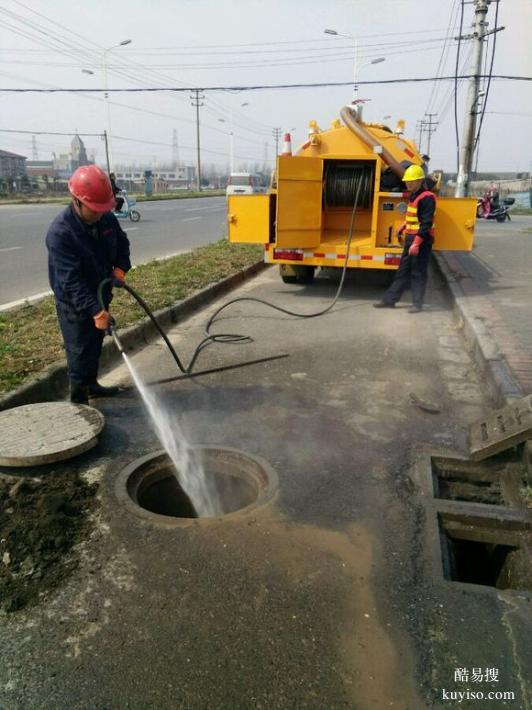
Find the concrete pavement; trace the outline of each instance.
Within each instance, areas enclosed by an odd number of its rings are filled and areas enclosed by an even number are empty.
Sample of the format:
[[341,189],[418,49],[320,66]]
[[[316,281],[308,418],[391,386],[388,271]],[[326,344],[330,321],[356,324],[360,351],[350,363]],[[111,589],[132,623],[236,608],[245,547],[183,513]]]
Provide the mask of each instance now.
[[[466,349],[443,280],[432,274],[427,312],[412,316],[404,308],[376,313],[370,306],[384,290],[378,275],[364,274],[349,282],[334,312],[314,321],[290,319],[252,304],[239,304],[225,314],[214,331],[250,334],[253,344],[216,346],[203,353],[199,366],[206,367],[288,351],[291,357],[264,365],[164,385],[160,392],[169,412],[185,417],[192,441],[234,447],[266,458],[279,474],[279,497],[271,505],[231,519],[169,530],[134,517],[119,504],[114,487],[122,466],[158,447],[134,389],[101,404],[108,423],[99,449],[70,464],[83,478],[101,483],[101,505],[93,520],[93,531],[79,547],[80,566],[61,589],[44,595],[39,605],[5,617],[0,628],[0,705],[10,708],[269,708],[449,708],[444,691],[493,691],[488,680],[477,686],[456,679],[457,668],[497,669],[497,691],[514,693],[508,707],[525,708],[530,705],[531,631],[530,594],[444,579],[438,545],[426,532],[438,520],[415,471],[428,452],[467,453],[467,424],[493,406],[482,376]],[[308,287],[286,287],[270,269],[232,294],[262,297],[302,311],[319,310],[330,301],[336,286],[325,278]],[[176,366],[157,342],[133,355],[143,378],[173,376]],[[200,338],[213,306],[171,331],[171,339],[185,361]],[[412,404],[410,393],[438,405],[441,414],[429,414]],[[130,381],[123,365],[108,373],[106,382]]]

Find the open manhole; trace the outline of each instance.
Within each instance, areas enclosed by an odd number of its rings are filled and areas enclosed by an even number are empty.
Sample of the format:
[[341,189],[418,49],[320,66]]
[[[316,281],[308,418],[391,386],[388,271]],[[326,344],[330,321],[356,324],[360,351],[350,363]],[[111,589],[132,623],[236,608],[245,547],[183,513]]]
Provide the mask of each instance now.
[[193,454],[201,459],[205,480],[204,487],[212,504],[210,512],[201,512],[178,481],[174,467],[166,452],[159,451],[137,459],[124,469],[118,478],[116,492],[119,499],[131,512],[153,522],[173,526],[179,526],[196,521],[218,519],[235,513],[254,509],[272,500],[277,490],[278,482],[276,473],[266,461],[234,449],[199,446],[193,449]]
[[438,516],[444,578],[450,581],[493,587],[499,589],[525,590],[532,591],[532,572],[530,568],[528,547],[530,543],[531,526],[521,521],[512,521],[493,518],[472,518],[471,516],[440,513]]

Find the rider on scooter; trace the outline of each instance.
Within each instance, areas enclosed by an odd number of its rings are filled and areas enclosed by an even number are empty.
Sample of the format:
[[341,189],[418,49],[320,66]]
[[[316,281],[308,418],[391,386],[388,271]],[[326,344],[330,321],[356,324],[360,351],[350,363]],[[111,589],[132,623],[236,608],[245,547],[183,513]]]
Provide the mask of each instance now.
[[122,208],[124,203],[124,199],[121,195],[122,189],[117,186],[114,172],[110,172],[110,178],[112,190],[116,201],[116,205],[115,210],[120,212]]

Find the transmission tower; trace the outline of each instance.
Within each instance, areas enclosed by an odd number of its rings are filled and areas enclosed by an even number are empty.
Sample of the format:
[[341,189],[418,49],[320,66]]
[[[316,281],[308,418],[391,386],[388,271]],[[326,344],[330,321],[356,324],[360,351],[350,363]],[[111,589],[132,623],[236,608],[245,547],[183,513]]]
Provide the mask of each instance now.
[[179,156],[178,137],[177,130],[175,129],[173,130],[172,145],[172,157],[174,168],[177,168],[179,165]]

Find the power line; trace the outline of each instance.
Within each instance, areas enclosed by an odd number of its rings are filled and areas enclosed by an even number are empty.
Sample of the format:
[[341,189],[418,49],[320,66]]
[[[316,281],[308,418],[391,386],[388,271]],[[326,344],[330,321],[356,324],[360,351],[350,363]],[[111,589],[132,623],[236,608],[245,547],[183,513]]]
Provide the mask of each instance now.
[[102,137],[104,133],[80,133],[76,131],[68,132],[70,133],[62,132],[41,131],[35,130],[30,131],[26,130],[6,129],[0,129],[0,132],[9,133],[15,133],[35,135],[47,135],[70,136],[74,136],[76,135],[86,137]]
[[[450,43],[448,43],[449,36],[457,20],[456,16],[453,23],[453,17],[458,7],[458,0],[453,0],[453,3],[450,14],[448,28],[447,27],[446,37],[438,65],[435,75],[440,76],[440,71],[443,73],[448,52],[450,47]],[[426,112],[430,112],[433,102],[435,105],[440,85],[436,81],[432,88],[426,108]]]
[[463,27],[464,13],[464,0],[460,0],[461,12],[456,57],[454,87],[454,108],[455,130],[456,152],[456,168],[458,174],[460,158],[460,143],[458,123],[458,101],[457,97],[458,91],[458,76],[460,52]]
[[[301,88],[315,88],[337,86],[352,86],[352,80],[347,82],[324,82],[262,85],[220,86],[186,87],[147,87],[129,88],[107,89],[108,93],[123,93],[166,92],[177,93],[201,91],[244,91]],[[384,85],[408,83],[420,83],[432,81],[456,81],[457,79],[488,78],[485,74],[468,74],[468,75],[435,77],[389,79],[379,80],[358,81],[358,85]],[[10,93],[102,93],[104,89],[98,88],[38,88],[0,88],[0,91]],[[532,77],[528,76],[508,75],[492,75],[490,79],[520,81],[532,81]]]
[[[478,130],[474,141],[473,152],[477,147],[478,143],[484,118],[491,81],[494,62],[497,33],[496,30],[493,34],[492,50],[490,66],[485,93],[483,100],[481,115],[480,116]],[[494,27],[497,31],[497,26],[500,0],[496,0],[496,8],[494,22]]]

